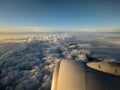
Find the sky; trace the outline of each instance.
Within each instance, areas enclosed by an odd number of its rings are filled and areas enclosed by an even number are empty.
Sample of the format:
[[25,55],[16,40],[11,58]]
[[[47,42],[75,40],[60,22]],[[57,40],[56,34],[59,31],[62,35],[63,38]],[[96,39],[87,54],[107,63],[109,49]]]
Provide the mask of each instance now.
[[62,30],[65,31],[70,31],[74,30],[79,31],[98,31],[100,30],[105,31],[109,31],[109,29],[113,31],[120,31],[120,1],[118,0],[0,0],[0,31],[2,32],[13,31],[18,31],[22,30],[23,31],[27,31],[28,29],[31,31],[45,31],[49,30],[58,31]]

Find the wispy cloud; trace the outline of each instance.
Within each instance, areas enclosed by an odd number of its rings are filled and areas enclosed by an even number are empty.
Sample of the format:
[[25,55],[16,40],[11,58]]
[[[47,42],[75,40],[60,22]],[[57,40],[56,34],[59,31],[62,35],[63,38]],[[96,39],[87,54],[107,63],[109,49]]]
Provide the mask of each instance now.
[[19,28],[20,29],[21,29],[25,32],[47,32],[48,30],[44,28],[40,27],[32,27],[27,26]]
[[3,33],[11,32],[9,33],[14,32],[19,31],[14,28],[0,28],[0,32]]
[[24,26],[26,27],[13,28],[0,28],[0,33],[15,33],[18,32],[16,33],[23,32],[45,32],[49,31],[45,29],[40,27],[30,27]]
[[120,32],[120,27],[113,27],[99,28],[88,28],[74,29],[69,29],[63,30],[65,29],[61,30],[56,30],[58,29],[54,30],[56,29],[46,28],[39,27],[29,26],[23,26],[25,27],[11,28],[0,28],[0,33],[14,33],[27,32],[50,32],[63,31],[71,32],[72,31],[85,32]]
[[83,28],[77,31],[86,32],[120,32],[120,28],[118,27],[108,27],[104,28]]

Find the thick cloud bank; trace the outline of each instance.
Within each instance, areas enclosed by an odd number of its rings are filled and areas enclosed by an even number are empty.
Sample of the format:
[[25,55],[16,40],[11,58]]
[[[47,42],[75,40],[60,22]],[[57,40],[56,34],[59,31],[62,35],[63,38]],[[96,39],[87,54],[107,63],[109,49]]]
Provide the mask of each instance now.
[[103,38],[102,39],[100,35],[92,35],[84,34],[86,35],[80,34],[81,35],[67,34],[43,34],[41,35],[31,35],[28,37],[15,40],[13,39],[14,42],[5,41],[1,41],[0,44],[0,90],[50,90],[51,85],[52,75],[55,65],[55,63],[61,60],[78,60],[86,62],[95,61],[100,61],[100,60],[112,62],[119,62],[118,59],[120,58],[118,55],[120,52],[119,41],[113,41],[118,43],[110,43],[110,38],[108,43],[108,38]]

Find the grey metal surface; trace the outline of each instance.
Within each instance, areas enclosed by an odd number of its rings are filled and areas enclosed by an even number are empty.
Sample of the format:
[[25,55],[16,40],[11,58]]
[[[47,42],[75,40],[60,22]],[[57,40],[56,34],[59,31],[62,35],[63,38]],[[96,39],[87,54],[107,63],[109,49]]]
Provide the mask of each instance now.
[[94,69],[104,72],[111,74],[120,76],[120,64],[111,62],[90,62],[92,63],[87,63],[88,66]]

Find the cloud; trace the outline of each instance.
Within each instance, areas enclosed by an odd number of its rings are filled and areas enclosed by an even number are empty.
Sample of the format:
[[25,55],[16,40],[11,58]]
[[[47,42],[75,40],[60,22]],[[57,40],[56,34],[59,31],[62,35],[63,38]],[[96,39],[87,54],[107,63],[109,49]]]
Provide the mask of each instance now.
[[17,28],[0,28],[0,33],[14,33],[27,32],[47,32],[49,30],[39,27],[21,27]]
[[[89,40],[88,40],[84,34],[85,39],[81,39],[81,34],[77,35],[77,33],[75,36],[66,34],[42,34],[38,35],[30,35],[26,38],[21,38],[26,41],[25,42],[15,43],[11,42],[7,43],[4,43],[0,42],[0,89],[3,90],[14,90],[12,89],[19,90],[50,90],[52,78],[52,74],[54,70],[55,64],[57,62],[61,60],[77,60],[86,62],[103,60],[104,61],[110,62],[114,62],[118,61],[112,56],[114,56],[118,57],[119,49],[118,47],[116,51],[114,46],[112,49],[111,45],[105,43],[105,39],[102,43],[102,41]],[[20,40],[22,39],[18,39],[14,38],[13,40],[21,41]],[[107,46],[109,47],[97,47],[100,46],[104,46],[102,45]],[[93,34],[93,37],[96,38],[96,34]],[[29,39],[31,39],[31,42],[28,42]],[[28,31],[28,27],[23,27],[27,29]],[[32,28],[36,30],[36,27]],[[57,40],[53,40],[57,38]],[[110,56],[107,55],[109,54]],[[119,57],[118,60],[119,62]]]
[[0,28],[0,32],[3,33],[11,32],[15,32],[18,31],[14,28]]
[[0,28],[0,33],[19,33],[24,32],[22,33],[27,32],[49,32],[62,31],[72,32],[71,31],[73,32],[74,31],[77,32],[75,31],[80,32],[120,32],[120,27],[112,27],[98,28],[88,28],[74,29],[68,29],[64,30],[66,29],[60,30],[48,28],[39,27],[29,26],[23,26],[25,27],[11,28]]
[[26,27],[21,27],[20,29],[25,31],[23,32],[44,32],[49,31],[47,29],[39,27],[34,27],[24,26]]
[[120,32],[120,28],[118,27],[111,27],[113,28],[109,27],[105,27],[107,28],[83,28],[78,31],[85,32]]

